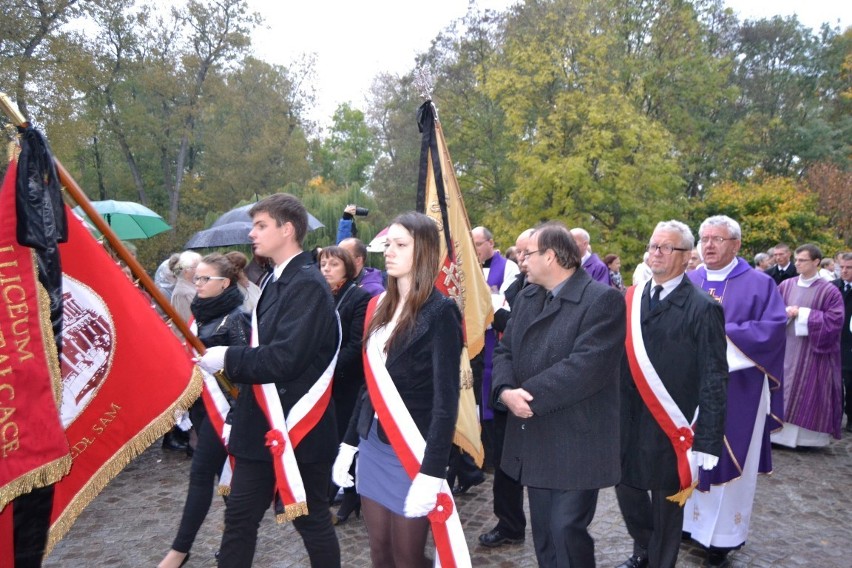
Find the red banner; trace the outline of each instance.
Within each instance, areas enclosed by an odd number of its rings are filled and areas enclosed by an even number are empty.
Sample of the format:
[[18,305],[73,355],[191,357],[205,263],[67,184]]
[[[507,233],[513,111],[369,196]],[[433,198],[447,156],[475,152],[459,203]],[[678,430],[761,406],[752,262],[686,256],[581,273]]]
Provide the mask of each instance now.
[[60,413],[73,461],[70,473],[57,483],[48,546],[48,551],[65,535],[81,511],[123,467],[175,424],[175,411],[189,406],[200,395],[202,380],[184,346],[156,312],[147,296],[135,286],[77,218],[68,209],[69,239],[60,248],[63,271],[64,322],[61,358],[63,395]]
[[55,482],[66,474],[71,464],[69,450],[57,410],[61,384],[55,344],[51,327],[48,295],[39,284],[33,250],[17,243],[16,226],[15,184],[18,162],[12,161],[7,169],[0,194],[0,511],[18,495]]

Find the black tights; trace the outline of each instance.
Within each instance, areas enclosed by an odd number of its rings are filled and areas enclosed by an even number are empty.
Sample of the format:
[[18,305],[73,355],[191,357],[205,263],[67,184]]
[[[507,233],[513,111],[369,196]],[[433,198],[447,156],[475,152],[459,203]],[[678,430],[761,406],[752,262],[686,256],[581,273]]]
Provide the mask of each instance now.
[[424,553],[429,527],[428,517],[408,518],[394,513],[373,500],[362,496],[361,500],[364,517],[369,537],[372,564],[374,568],[427,568],[432,566],[432,561],[426,557]]

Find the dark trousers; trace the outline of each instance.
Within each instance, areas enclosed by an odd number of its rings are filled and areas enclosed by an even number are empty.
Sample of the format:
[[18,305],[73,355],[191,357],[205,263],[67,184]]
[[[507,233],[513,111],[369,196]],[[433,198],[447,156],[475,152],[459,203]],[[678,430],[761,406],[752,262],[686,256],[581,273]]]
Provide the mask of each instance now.
[[633,553],[647,555],[649,561],[647,565],[660,568],[674,567],[676,565],[681,538],[683,522],[683,508],[676,503],[667,500],[666,497],[677,493],[678,489],[648,491],[620,484],[616,488],[616,496],[628,531],[634,541]]
[[192,459],[187,496],[177,535],[172,545],[172,549],[181,552],[189,552],[197,534],[206,517],[212,502],[214,487],[214,480],[220,473],[227,457],[227,453],[209,420],[203,419],[200,424],[196,425],[198,436],[197,445]]
[[524,499],[524,488],[518,481],[510,477],[500,468],[507,418],[507,412],[496,412],[493,422],[494,444],[494,463],[495,467],[493,485],[493,511],[498,520],[496,528],[505,536],[509,538],[523,538],[526,526],[526,517],[523,509]]
[[452,445],[451,449],[447,472],[447,482],[452,488],[457,481],[459,485],[474,485],[481,482],[484,477],[482,470],[476,464],[471,456],[461,451],[458,446]]
[[54,495],[54,485],[48,485],[18,496],[12,502],[14,564],[14,568],[41,568],[47,540]]
[[[273,498],[275,481],[272,463],[237,458],[234,472],[231,491],[225,512],[225,530],[223,535],[218,564],[219,568],[242,568],[251,566],[254,556],[259,525]],[[340,548],[332,523],[328,499],[328,483],[331,467],[331,463],[298,463],[305,489],[309,514],[295,519],[292,523],[301,536],[309,556],[313,568],[335,568],[340,566]]]
[[852,369],[843,369],[842,372],[843,383],[845,391],[845,413],[847,417],[847,425],[852,424]]
[[540,567],[551,568],[595,568],[594,548],[594,541],[587,530],[595,515],[598,490],[563,490],[528,487],[530,510],[530,520],[537,559]]

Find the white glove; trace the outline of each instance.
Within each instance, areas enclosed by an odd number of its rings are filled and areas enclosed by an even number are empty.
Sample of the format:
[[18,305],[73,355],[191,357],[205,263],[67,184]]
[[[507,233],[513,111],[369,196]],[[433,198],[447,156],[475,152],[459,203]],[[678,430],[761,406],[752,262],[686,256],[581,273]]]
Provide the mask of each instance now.
[[332,480],[337,486],[345,488],[351,487],[355,484],[353,477],[349,472],[355,456],[358,452],[358,448],[341,442],[338,454],[332,466]]
[[422,517],[428,515],[434,508],[437,502],[438,494],[445,480],[441,478],[429,476],[419,472],[414,479],[407,495],[404,506],[404,513],[406,517],[411,518]]
[[708,454],[700,452],[694,452],[695,457],[697,466],[707,471],[714,469],[718,463],[719,457]]
[[210,373],[213,374],[224,368],[225,354],[228,348],[225,346],[215,346],[207,349],[204,355],[199,359],[197,359],[198,364],[205,370]]

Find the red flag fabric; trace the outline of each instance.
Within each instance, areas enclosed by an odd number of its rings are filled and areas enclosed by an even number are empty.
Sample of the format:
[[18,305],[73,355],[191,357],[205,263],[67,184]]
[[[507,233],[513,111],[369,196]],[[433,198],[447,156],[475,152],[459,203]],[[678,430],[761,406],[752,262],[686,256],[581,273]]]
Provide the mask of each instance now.
[[202,378],[184,346],[152,307],[146,295],[136,288],[102,247],[69,210],[69,239],[59,248],[62,259],[64,314],[61,360],[62,374],[62,396],[61,417],[73,461],[70,473],[56,484],[48,551],[65,535],[82,510],[124,466],[174,425],[176,410],[187,408],[201,393]]
[[18,244],[16,235],[17,223],[15,202],[17,163],[14,159],[9,163],[0,192],[0,511],[15,497],[33,489],[51,484],[67,473],[71,465],[71,457],[57,409],[62,385],[50,317],[49,298],[39,283],[33,249]]

